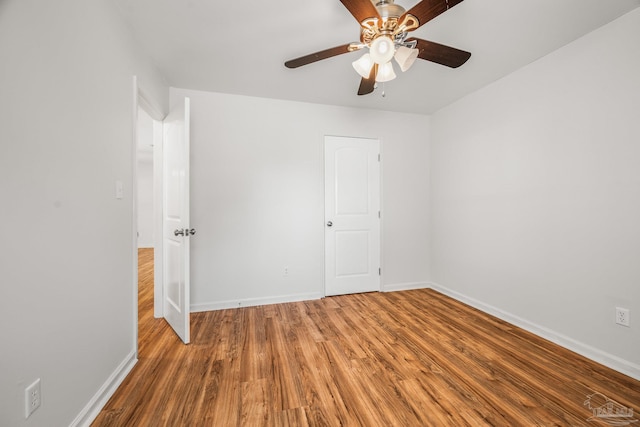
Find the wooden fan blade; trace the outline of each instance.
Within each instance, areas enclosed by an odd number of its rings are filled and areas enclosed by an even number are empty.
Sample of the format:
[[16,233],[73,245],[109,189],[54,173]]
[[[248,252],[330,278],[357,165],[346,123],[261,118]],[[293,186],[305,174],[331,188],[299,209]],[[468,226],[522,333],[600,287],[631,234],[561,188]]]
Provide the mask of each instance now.
[[315,62],[342,54],[350,52],[358,49],[350,48],[351,44],[346,44],[317,52],[287,61],[283,64],[288,68],[295,68]]
[[401,23],[406,14],[410,14],[417,18],[419,22],[418,27],[433,19],[454,6],[462,2],[464,0],[422,0],[422,1],[409,10],[398,19]]
[[470,57],[471,53],[437,43],[424,40],[417,38],[412,38],[407,40],[408,42],[417,40],[418,58],[433,62],[453,68],[456,68],[464,64]]
[[377,71],[378,64],[374,64],[371,69],[370,74],[368,78],[362,78],[358,91],[358,95],[365,95],[373,92],[375,88],[375,79]]
[[363,21],[368,18],[380,18],[378,11],[371,1],[372,0],[340,0],[341,2],[349,11],[360,24]]

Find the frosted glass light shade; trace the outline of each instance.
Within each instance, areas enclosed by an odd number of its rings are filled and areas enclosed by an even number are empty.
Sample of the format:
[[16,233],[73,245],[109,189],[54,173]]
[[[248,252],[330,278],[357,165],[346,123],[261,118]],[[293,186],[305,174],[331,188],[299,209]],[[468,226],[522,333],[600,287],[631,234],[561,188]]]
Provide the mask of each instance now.
[[394,57],[396,61],[400,67],[403,72],[407,71],[414,63],[418,55],[418,49],[412,49],[404,46],[400,46],[397,50]]
[[366,53],[359,59],[353,62],[352,65],[356,72],[364,78],[368,78],[370,74],[372,68],[374,64],[371,59],[370,54]]
[[380,64],[384,64],[388,62],[392,59],[395,52],[395,48],[393,40],[387,36],[379,36],[371,43],[370,48],[370,52],[371,58],[375,63]]
[[394,71],[393,66],[391,62],[387,62],[378,66],[378,69],[376,77],[376,82],[386,82],[395,79],[396,75]]

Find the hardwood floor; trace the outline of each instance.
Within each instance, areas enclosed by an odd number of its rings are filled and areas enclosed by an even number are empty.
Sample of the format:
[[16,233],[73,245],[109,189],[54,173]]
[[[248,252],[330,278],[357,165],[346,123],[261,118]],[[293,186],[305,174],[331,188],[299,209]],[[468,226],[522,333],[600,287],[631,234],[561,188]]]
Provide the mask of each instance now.
[[140,344],[138,364],[95,420],[93,426],[526,426],[607,426],[601,419],[587,421],[594,413],[583,403],[596,391],[630,409],[640,410],[640,382],[595,363],[511,325],[428,289],[387,293],[359,294],[326,298],[321,300],[234,309],[192,314],[192,343],[185,347],[163,321],[152,317],[152,269],[144,266],[153,256],[143,250],[140,254]]

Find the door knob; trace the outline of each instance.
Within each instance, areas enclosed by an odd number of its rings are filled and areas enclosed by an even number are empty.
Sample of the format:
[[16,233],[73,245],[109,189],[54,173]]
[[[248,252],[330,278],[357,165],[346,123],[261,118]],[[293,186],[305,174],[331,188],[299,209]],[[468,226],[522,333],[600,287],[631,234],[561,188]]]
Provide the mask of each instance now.
[[327,227],[332,227],[333,224],[332,221],[328,221],[327,223]]
[[186,235],[194,235],[196,234],[196,230],[193,228],[189,230],[184,230],[186,231]]
[[[174,236],[180,236],[178,235],[184,236],[185,234],[185,230],[183,229],[179,229],[181,230],[176,229],[175,231],[174,229]],[[188,234],[188,230],[186,230],[187,232]]]

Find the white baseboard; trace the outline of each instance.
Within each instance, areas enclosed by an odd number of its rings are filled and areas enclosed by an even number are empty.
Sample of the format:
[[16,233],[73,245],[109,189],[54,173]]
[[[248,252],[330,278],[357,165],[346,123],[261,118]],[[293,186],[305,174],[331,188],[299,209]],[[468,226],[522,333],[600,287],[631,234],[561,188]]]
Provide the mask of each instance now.
[[70,427],[89,427],[114,393],[137,362],[136,352],[132,351],[121,363],[89,402],[70,424]]
[[500,309],[437,284],[431,283],[429,287],[446,295],[521,328],[601,364],[631,377],[640,381],[640,366],[626,360],[593,347],[552,330],[529,321]]
[[390,292],[407,290],[422,289],[431,287],[432,284],[428,282],[410,282],[406,283],[393,284],[383,285],[381,292]]
[[214,302],[191,304],[190,308],[191,312],[197,312],[212,311],[231,308],[247,307],[264,305],[302,301],[319,299],[324,297],[324,294],[320,293],[311,293],[307,294],[297,294],[257,298],[252,298]]

